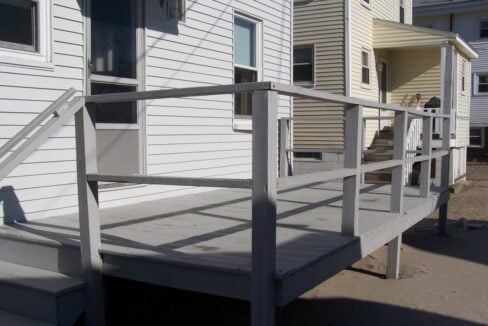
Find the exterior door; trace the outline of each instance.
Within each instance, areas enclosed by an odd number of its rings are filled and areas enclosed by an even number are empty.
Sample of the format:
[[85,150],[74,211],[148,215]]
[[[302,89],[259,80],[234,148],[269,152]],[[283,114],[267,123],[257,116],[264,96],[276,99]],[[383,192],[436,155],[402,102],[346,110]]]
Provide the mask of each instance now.
[[[88,92],[93,95],[107,93],[127,92],[142,90],[141,75],[140,50],[142,1],[132,0],[93,0],[89,2],[88,39]],[[137,174],[142,173],[141,136],[141,106],[136,102],[124,102],[122,103],[109,103],[97,104],[95,108],[97,139],[98,169],[101,173],[122,174]]]
[[[380,60],[379,73],[379,99],[380,103],[388,103],[388,65],[386,61],[382,60],[381,62]],[[388,125],[387,120],[383,120],[379,119],[379,125],[380,131],[384,127]],[[380,110],[379,114],[380,118],[387,116],[387,111],[385,110]]]

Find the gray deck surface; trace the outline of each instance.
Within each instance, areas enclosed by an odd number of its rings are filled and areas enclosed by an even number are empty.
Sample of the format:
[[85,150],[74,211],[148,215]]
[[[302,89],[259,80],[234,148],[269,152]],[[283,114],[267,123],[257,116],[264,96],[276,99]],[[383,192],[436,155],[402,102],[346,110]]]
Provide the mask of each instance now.
[[[179,265],[215,271],[249,275],[251,267],[251,215],[250,190],[233,189],[211,191],[204,193],[142,203],[133,205],[102,210],[102,254],[114,255]],[[279,190],[278,199],[277,244],[277,280],[284,280],[331,257],[331,264],[338,264],[341,269],[373,251],[432,212],[439,205],[441,190],[434,189],[431,197],[427,199],[418,198],[418,189],[406,188],[404,205],[407,212],[403,215],[389,213],[389,185],[364,185],[360,199],[359,238],[340,236],[342,183],[324,183],[301,187],[290,186]],[[54,245],[60,244],[79,245],[78,220],[76,215],[50,218],[14,226],[0,228],[0,235],[24,238],[28,237],[30,241],[50,241]],[[346,256],[340,263],[335,262],[343,249]],[[354,245],[355,254],[346,251]]]

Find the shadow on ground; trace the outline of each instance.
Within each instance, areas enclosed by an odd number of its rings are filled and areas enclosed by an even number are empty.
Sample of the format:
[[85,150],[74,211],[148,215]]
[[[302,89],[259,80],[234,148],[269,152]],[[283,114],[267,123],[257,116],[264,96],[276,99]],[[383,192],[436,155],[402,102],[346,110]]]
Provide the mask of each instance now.
[[[178,326],[203,325],[224,326],[246,326],[250,325],[249,315],[250,307],[248,303],[243,301],[226,299],[213,296],[176,290],[113,278],[108,278],[107,282],[108,304],[108,325],[160,325],[164,324]],[[457,325],[476,326],[480,324],[434,313],[391,305],[360,300],[340,298],[330,299],[298,299],[287,306],[277,310],[277,325],[292,326],[375,325]]]

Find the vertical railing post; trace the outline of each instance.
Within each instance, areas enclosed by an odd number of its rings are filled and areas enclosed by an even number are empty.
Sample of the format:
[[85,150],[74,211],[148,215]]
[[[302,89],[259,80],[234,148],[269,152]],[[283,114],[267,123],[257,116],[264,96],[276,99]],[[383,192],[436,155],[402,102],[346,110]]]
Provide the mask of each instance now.
[[394,137],[393,160],[401,160],[402,164],[393,168],[392,171],[391,192],[390,203],[390,211],[396,213],[403,213],[403,197],[405,184],[404,180],[405,170],[406,143],[408,123],[408,112],[396,112],[394,120]]
[[87,181],[87,174],[97,174],[97,168],[96,133],[93,108],[84,107],[76,113],[75,118],[77,165],[77,175],[78,191],[80,236],[81,254],[82,272],[86,282],[85,303],[85,321],[86,325],[105,325],[102,262],[99,250],[101,245],[99,209],[98,202],[98,186],[97,182]]
[[279,119],[279,140],[280,138],[279,145],[279,177],[289,177],[289,155],[288,150],[290,141],[289,132],[290,128],[289,127],[289,121],[286,119]]
[[430,196],[431,174],[431,168],[432,162],[431,158],[432,154],[432,131],[433,117],[423,117],[422,126],[422,156],[428,156],[427,160],[421,162],[420,181],[420,197],[426,198]]
[[[446,188],[451,186],[451,155],[452,155],[450,147],[451,129],[451,114],[453,102],[454,82],[454,46],[447,44],[442,46],[441,51],[441,79],[442,83],[441,94],[441,98],[442,114],[447,116],[442,118],[442,150],[447,151],[449,155],[446,155],[441,158],[440,181],[440,186]],[[446,234],[448,206],[448,202],[442,204],[439,210],[439,227],[438,234]]]
[[252,261],[251,284],[251,320],[253,326],[270,326],[275,324],[275,291],[276,243],[277,187],[277,152],[278,142],[277,113],[278,97],[275,91],[260,91],[253,91],[252,102],[252,123],[253,127],[252,138],[252,178],[253,182],[252,191]]
[[345,139],[344,168],[353,169],[357,170],[353,176],[345,177],[343,181],[342,228],[342,235],[356,236],[359,232],[358,226],[359,210],[359,199],[361,183],[361,164],[363,127],[362,106],[358,105],[352,106],[346,106],[345,119]]

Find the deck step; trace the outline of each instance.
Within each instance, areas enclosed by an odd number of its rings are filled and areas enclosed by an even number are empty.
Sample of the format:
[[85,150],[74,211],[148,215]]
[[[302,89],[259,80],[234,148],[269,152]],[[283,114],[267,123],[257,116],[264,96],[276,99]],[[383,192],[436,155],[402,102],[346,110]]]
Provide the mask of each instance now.
[[365,181],[370,183],[374,182],[383,183],[387,183],[391,182],[392,176],[392,175],[391,171],[379,170],[380,171],[375,171],[366,173],[365,176]]
[[16,314],[2,310],[0,310],[0,325],[4,325],[9,326],[7,325],[18,326],[55,326],[55,324],[43,322],[35,319],[30,318],[17,314]]
[[67,245],[58,240],[41,235],[32,232],[18,227],[10,226],[2,226],[0,229],[0,261],[4,261],[8,262],[32,267],[54,272],[75,276],[81,276],[81,259],[79,247]]
[[0,309],[16,314],[18,314],[44,322],[59,325],[72,325],[82,313],[83,309],[83,295],[85,283],[82,279],[62,274],[3,261],[0,264]]

